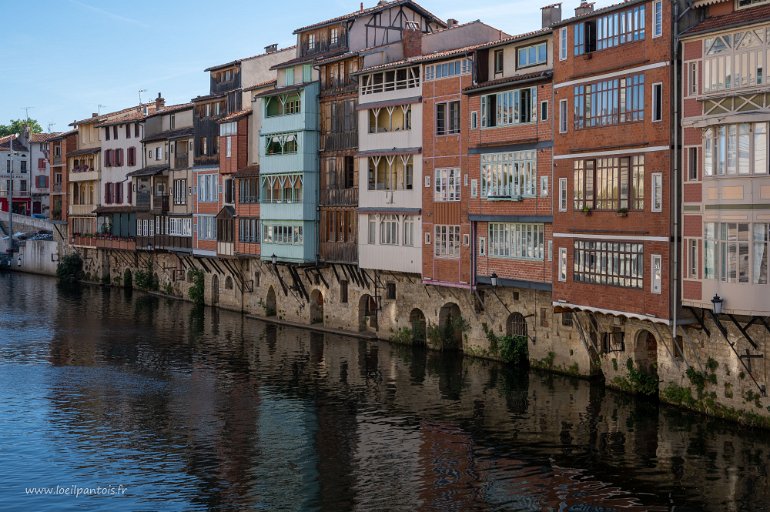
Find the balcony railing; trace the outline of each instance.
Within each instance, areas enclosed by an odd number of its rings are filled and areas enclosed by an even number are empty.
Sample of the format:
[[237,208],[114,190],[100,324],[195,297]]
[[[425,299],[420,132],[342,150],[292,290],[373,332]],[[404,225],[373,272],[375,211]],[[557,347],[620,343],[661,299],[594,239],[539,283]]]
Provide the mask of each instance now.
[[152,210],[153,213],[164,213],[168,212],[169,208],[169,194],[163,194],[161,195],[154,195],[153,199]]
[[357,131],[351,131],[349,132],[340,132],[323,134],[321,138],[321,145],[320,150],[337,150],[354,149],[358,147],[358,135]]
[[315,42],[312,49],[306,40],[301,45],[301,57],[323,53],[334,50],[341,50],[346,48],[346,36],[344,33],[339,35],[338,39],[335,41],[327,41],[321,40]]
[[198,155],[200,156],[195,156],[193,160],[195,165],[215,165],[219,163],[219,155]]
[[348,189],[321,189],[320,194],[320,205],[339,206],[356,206],[358,203],[358,188],[350,188]]
[[174,162],[174,169],[184,169],[189,167],[189,158],[187,153],[181,155],[176,155]]
[[61,155],[57,156],[54,156],[53,159],[53,165],[61,165],[62,163],[62,159]]
[[183,251],[192,249],[192,236],[187,236],[156,235],[152,236],[136,236],[136,246],[138,249],[149,250],[147,249],[152,246],[152,250],[181,250]]
[[137,192],[135,202],[136,207],[140,209],[149,209],[151,204],[151,194],[146,192]]
[[[13,193],[13,197],[14,199],[21,198],[25,198],[30,196],[30,191],[22,191],[14,190]],[[11,196],[10,192],[6,190],[0,190],[0,197],[7,198]]]
[[330,262],[351,263],[357,263],[358,261],[357,243],[347,242],[322,242],[320,245],[320,255],[322,260]]

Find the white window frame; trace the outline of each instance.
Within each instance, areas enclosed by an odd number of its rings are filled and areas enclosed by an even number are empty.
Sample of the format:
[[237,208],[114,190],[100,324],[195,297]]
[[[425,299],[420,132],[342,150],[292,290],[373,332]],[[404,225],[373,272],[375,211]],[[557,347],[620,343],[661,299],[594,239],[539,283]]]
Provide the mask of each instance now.
[[230,158],[232,154],[232,139],[230,136],[226,137],[226,158]]
[[559,253],[558,270],[558,282],[567,282],[567,271],[568,267],[567,260],[567,248],[563,247],[559,249],[558,255]]
[[[663,7],[662,0],[654,0],[652,8],[652,37],[654,38],[661,37],[663,32]],[[658,25],[657,17],[659,13],[660,17],[660,24]]]
[[478,179],[471,179],[470,194],[471,198],[477,198],[478,196]]
[[655,172],[651,174],[651,212],[663,212],[663,178],[661,172]]
[[548,176],[541,176],[540,179],[540,196],[543,197],[548,197],[549,193],[549,188],[548,183],[549,179]]
[[565,26],[560,29],[560,37],[559,60],[562,61],[567,60],[568,50],[568,28]]
[[551,262],[552,260],[553,262],[553,240],[548,240],[547,243],[547,261]]
[[486,256],[486,237],[479,237],[479,256]]
[[375,215],[368,215],[367,224],[367,243],[370,245],[375,245],[377,241],[376,237],[377,227],[377,221]]
[[404,220],[403,235],[403,246],[410,247],[414,246],[414,230],[415,222],[414,218],[410,216],[406,216]]
[[687,239],[687,278],[694,279],[698,279],[699,259],[698,261],[699,239]]
[[436,169],[435,174],[434,202],[455,202],[460,201],[461,191],[460,168],[443,168],[441,169]]
[[698,96],[699,77],[698,72],[698,61],[692,61],[687,64],[687,88],[686,97]]
[[548,100],[544,100],[540,102],[540,117],[541,121],[547,121],[548,119]]
[[[652,84],[651,95],[651,118],[652,122],[661,122],[663,118],[663,82],[657,82]],[[656,106],[658,102],[655,97],[659,97],[660,108],[656,113]]]
[[568,205],[568,192],[567,185],[568,187],[568,182],[567,178],[559,178],[559,212],[566,212]]
[[471,129],[477,129],[478,127],[478,111],[472,111],[470,116],[471,122]]
[[561,99],[559,102],[559,133],[568,133],[568,103],[567,99]]
[[[650,279],[651,283],[651,293],[656,294],[662,294],[662,275],[663,271],[662,262],[662,256],[658,254],[652,254],[651,257]],[[656,268],[659,268],[659,272],[656,276]]]

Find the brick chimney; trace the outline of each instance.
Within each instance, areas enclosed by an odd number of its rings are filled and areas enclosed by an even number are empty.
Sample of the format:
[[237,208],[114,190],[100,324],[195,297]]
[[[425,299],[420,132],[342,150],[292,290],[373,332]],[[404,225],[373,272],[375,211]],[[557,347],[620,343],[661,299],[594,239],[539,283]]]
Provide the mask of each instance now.
[[447,28],[450,29],[456,27],[458,24],[458,20],[453,18],[449,18],[446,23],[447,24]]
[[271,44],[264,47],[267,54],[276,53],[278,49],[278,43],[273,43],[275,44]]
[[594,10],[594,3],[592,2],[590,3],[583,0],[580,5],[575,9],[575,16],[583,16],[592,13]]
[[542,20],[542,28],[547,28],[561,21],[562,14],[561,9],[561,3],[554,4],[548,5],[541,8]]
[[161,109],[165,106],[165,99],[162,97],[160,91],[155,101],[155,110],[157,111]]
[[421,55],[422,53],[422,32],[419,26],[416,22],[408,22],[402,33],[403,57],[408,58]]

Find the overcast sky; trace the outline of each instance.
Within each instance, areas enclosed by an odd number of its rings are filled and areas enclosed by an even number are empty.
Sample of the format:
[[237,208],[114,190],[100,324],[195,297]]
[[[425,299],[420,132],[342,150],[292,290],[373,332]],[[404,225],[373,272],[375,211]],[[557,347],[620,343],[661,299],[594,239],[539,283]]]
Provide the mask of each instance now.
[[[73,120],[87,117],[93,112],[118,110],[137,103],[140,89],[146,89],[141,98],[146,101],[161,92],[168,104],[187,102],[193,97],[208,92],[208,75],[202,71],[209,66],[260,53],[270,43],[289,46],[295,43],[293,29],[358,10],[359,0],[302,0],[275,2],[260,0],[229,0],[222,2],[199,0],[172,1],[144,0],[105,1],[93,0],[29,0],[2,8],[4,52],[0,50],[0,123],[25,116],[24,107],[30,107],[29,116],[39,121],[44,130],[64,131]],[[540,7],[552,1],[498,0],[424,0],[419,3],[442,19],[455,18],[462,23],[479,19],[510,34],[527,32],[541,28]],[[563,17],[570,17],[580,1],[563,2]],[[376,0],[367,0],[364,5],[370,8]],[[597,2],[597,8],[613,2]]]

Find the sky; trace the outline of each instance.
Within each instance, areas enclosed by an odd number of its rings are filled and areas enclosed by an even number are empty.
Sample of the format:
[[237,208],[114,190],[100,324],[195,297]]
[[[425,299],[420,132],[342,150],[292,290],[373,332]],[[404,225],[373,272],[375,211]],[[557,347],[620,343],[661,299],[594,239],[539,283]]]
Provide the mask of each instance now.
[[[4,10],[0,53],[0,125],[26,116],[25,107],[29,107],[29,117],[37,120],[45,131],[66,131],[74,120],[89,117],[92,112],[110,112],[138,104],[140,89],[143,102],[162,94],[167,105],[188,102],[191,98],[208,93],[209,81],[206,67],[261,53],[266,45],[277,42],[281,48],[295,44],[294,29],[357,10],[361,0],[300,0],[276,2],[261,0],[229,0],[222,2],[199,0],[174,1],[170,0],[29,0]],[[538,29],[541,25],[540,7],[554,1],[504,0],[417,0],[421,5],[442,19],[455,18],[461,23],[478,19],[513,35]],[[571,17],[580,0],[563,1],[563,18]],[[377,0],[365,0],[364,7],[372,7]],[[613,2],[597,2],[597,8]]]

